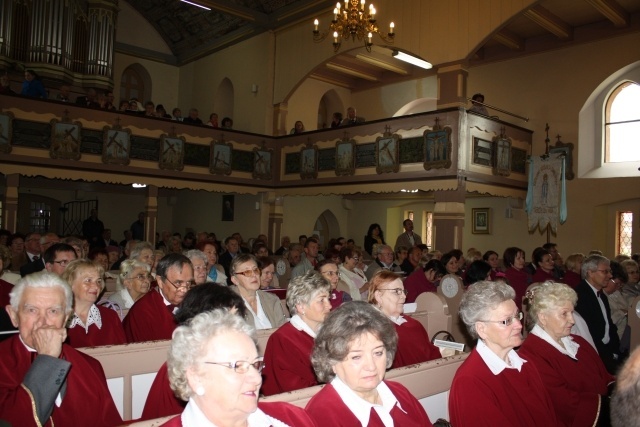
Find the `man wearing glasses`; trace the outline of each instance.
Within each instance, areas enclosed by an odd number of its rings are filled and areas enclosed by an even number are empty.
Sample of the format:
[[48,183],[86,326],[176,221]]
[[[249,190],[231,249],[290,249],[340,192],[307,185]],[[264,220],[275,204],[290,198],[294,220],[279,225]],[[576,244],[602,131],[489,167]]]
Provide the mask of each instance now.
[[615,375],[622,360],[620,352],[620,343],[616,325],[612,321],[608,299],[603,290],[612,278],[609,259],[599,255],[593,255],[583,260],[582,271],[582,281],[576,288],[578,299],[575,309],[586,322],[598,352],[604,363],[609,373]]
[[123,325],[128,343],[158,340],[167,340],[171,338],[176,325],[173,314],[186,295],[187,291],[195,285],[193,269],[191,262],[187,257],[181,254],[172,253],[163,257],[158,263],[156,270],[156,278],[158,287],[150,291],[138,300],[132,307],[123,321]]
[[76,253],[73,247],[65,243],[55,243],[46,249],[44,255],[45,269],[49,272],[55,273],[56,275],[61,276],[69,263],[77,258]]
[[371,263],[365,272],[368,281],[370,281],[376,272],[382,270],[386,270],[394,272],[401,272],[401,267],[394,263],[394,254],[393,250],[390,246],[386,245],[376,245],[376,257],[375,262]]

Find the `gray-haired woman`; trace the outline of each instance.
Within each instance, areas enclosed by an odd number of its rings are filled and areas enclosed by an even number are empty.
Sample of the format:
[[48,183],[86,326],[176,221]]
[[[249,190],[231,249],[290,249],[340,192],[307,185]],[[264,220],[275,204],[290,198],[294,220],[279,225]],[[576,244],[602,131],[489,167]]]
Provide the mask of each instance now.
[[200,285],[208,281],[208,271],[209,273],[208,259],[207,255],[203,252],[197,249],[192,249],[184,252],[184,255],[188,257],[193,265],[194,273],[194,279],[196,285]]
[[153,245],[146,241],[141,241],[136,244],[132,249],[130,254],[129,259],[134,259],[144,263],[148,264],[151,269],[154,265],[155,261],[155,253]]
[[386,369],[391,366],[397,346],[397,335],[391,322],[385,315],[368,303],[360,301],[353,301],[339,307],[328,315],[316,339],[312,356],[312,363],[319,381],[329,383],[309,401],[306,410],[318,425],[342,426],[393,425],[407,427],[432,425],[424,409],[415,397],[401,384],[384,380]]
[[471,336],[478,339],[477,345],[456,373],[450,390],[449,409],[451,424],[458,427],[471,426],[516,426],[529,427],[558,425],[551,400],[534,365],[525,361],[513,350],[522,344],[522,314],[514,303],[515,291],[503,282],[480,281],[473,285],[463,296],[459,309],[459,313]]
[[254,427],[267,425],[278,426],[285,424],[293,426],[313,426],[312,422],[303,410],[286,403],[276,402],[258,405],[258,395],[262,380],[260,374],[264,365],[262,358],[258,356],[254,329],[238,316],[225,310],[215,310],[202,313],[193,318],[189,324],[178,327],[174,332],[167,363],[170,383],[177,397],[188,402],[182,414],[162,425],[168,427],[213,425],[220,426],[243,426]]
[[528,291],[526,295],[529,302],[529,323],[533,328],[519,351],[520,355],[536,366],[549,393],[554,404],[557,418],[562,425],[580,426],[609,425],[608,388],[615,380],[607,371],[598,354],[588,342],[581,337],[570,333],[574,322],[573,316],[574,306],[577,300],[577,293],[567,285],[550,281],[546,281]]
[[318,332],[331,308],[329,299],[330,285],[320,274],[313,270],[293,279],[287,289],[287,306],[293,315],[290,321],[282,326],[269,337],[264,354],[266,369],[265,367],[262,393],[267,396],[305,388],[318,384],[310,359],[314,341]]
[[109,296],[108,300],[117,304],[122,309],[130,309],[136,301],[150,290],[150,284],[152,279],[150,275],[151,267],[146,263],[133,259],[127,259],[120,264],[120,272],[117,278],[117,286],[122,289]]

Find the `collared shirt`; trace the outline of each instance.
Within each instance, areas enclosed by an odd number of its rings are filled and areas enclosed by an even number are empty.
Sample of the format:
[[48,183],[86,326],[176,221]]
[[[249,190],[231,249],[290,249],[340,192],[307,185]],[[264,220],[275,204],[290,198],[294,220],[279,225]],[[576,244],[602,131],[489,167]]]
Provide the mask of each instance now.
[[[164,305],[168,307],[168,306],[172,305],[171,304],[165,297],[159,287],[157,288],[156,288],[162,297],[163,299]],[[178,307],[175,307],[172,312],[174,315],[178,309]]]
[[[207,418],[197,405],[193,399],[190,399],[181,416],[182,426],[213,427],[218,427]],[[249,415],[247,421],[248,427],[289,427],[288,425],[264,413],[261,409],[257,408],[257,410]]]
[[585,281],[590,287],[596,296],[600,307],[602,315],[605,321],[605,329],[604,336],[600,338],[603,344],[608,344],[610,340],[609,329],[610,331],[610,326],[607,318],[606,309],[602,300],[598,295],[598,292],[602,292],[604,291],[599,291],[586,280]]
[[252,307],[247,300],[243,298],[245,302],[245,306],[247,307],[254,318],[254,324],[256,329],[271,329],[272,327],[271,323],[263,309],[261,305],[260,298],[260,293],[256,291],[256,297],[257,313],[253,311]]
[[306,324],[300,316],[296,314],[290,320],[290,322],[297,330],[302,331],[306,333],[310,336],[315,339],[316,337],[316,333],[311,328],[308,324]]
[[555,340],[554,341],[551,337],[545,330],[538,325],[535,325],[531,332],[531,334],[535,335],[541,339],[545,341],[551,345],[563,354],[567,355],[577,361],[577,353],[580,346],[578,343],[574,342],[572,336],[563,337],[560,339],[565,347],[560,346]]
[[95,324],[100,330],[102,326],[101,316],[99,310],[95,304],[90,307],[87,318],[87,323],[85,324],[75,312],[68,328],[70,329],[78,325],[84,329],[88,335],[90,325]]
[[392,322],[400,326],[401,325],[407,322],[407,320],[401,315],[397,317],[391,316],[387,316]]
[[382,381],[376,388],[383,405],[373,404],[363,399],[359,396],[345,384],[337,376],[330,382],[344,403],[353,413],[363,426],[367,426],[369,422],[371,407],[375,410],[383,423],[387,427],[393,427],[394,423],[390,413],[392,409],[396,406],[401,410],[406,413],[387,385]]
[[520,372],[523,365],[526,361],[519,356],[513,349],[509,351],[507,355],[511,364],[508,364],[491,350],[487,346],[482,339],[479,339],[477,343],[476,350],[485,363],[494,375],[498,375],[505,369],[516,369]]

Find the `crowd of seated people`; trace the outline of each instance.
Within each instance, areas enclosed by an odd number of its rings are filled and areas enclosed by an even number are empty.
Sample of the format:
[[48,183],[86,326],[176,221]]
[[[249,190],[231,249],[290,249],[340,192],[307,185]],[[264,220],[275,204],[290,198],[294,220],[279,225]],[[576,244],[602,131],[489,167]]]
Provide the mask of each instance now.
[[[99,240],[74,235],[61,238],[53,233],[12,234],[0,229],[0,300],[10,305],[32,295],[13,295],[33,280],[50,282],[59,278],[69,293],[61,354],[56,349],[50,356],[73,354],[68,348],[170,339],[178,327],[187,323],[179,319],[180,311],[204,300],[206,290],[218,294],[227,288],[247,330],[272,329],[265,351],[265,362],[249,360],[244,372],[261,371],[263,378],[255,383],[255,396],[277,394],[325,382],[332,385],[309,402],[307,416],[318,423],[329,398],[334,404],[335,425],[350,425],[344,420],[391,420],[402,424],[407,413],[426,426],[425,415],[401,386],[384,380],[385,369],[405,366],[441,357],[422,324],[403,313],[404,306],[423,292],[436,292],[443,275],[458,275],[465,288],[460,316],[479,342],[454,379],[448,410],[454,425],[476,425],[478,419],[486,420],[486,425],[500,425],[517,412],[521,425],[563,425],[579,422],[606,422],[607,406],[618,371],[630,349],[628,327],[622,320],[631,300],[640,294],[638,262],[628,256],[610,260],[597,253],[568,257],[564,264],[556,246],[536,248],[533,263],[527,266],[523,249],[507,248],[500,259],[497,251],[489,250],[483,254],[475,248],[444,252],[416,246],[407,249],[419,262],[408,275],[399,270],[397,251],[378,241],[372,244],[373,260],[350,239],[337,237],[321,248],[319,235],[299,236],[298,244],[283,238],[281,256],[272,254],[265,234],[245,241],[239,232],[219,241],[212,232],[176,234],[164,231],[157,235],[157,244],[131,239],[124,241],[117,272],[104,273],[114,268],[106,248],[115,244],[105,233]],[[216,417],[198,412],[197,387],[173,397],[174,378],[181,377],[170,359],[147,402],[149,418],[189,411],[189,416]],[[293,267],[304,265],[304,271],[277,285],[286,288],[286,310],[273,290],[276,257],[282,257]],[[354,382],[350,356],[353,352],[371,360],[375,373],[365,388]],[[8,322],[22,335],[26,322],[17,308],[8,310]],[[524,300],[530,312],[529,338],[522,339],[521,308]],[[346,319],[365,319],[376,328],[353,331]],[[101,301],[106,279],[116,278],[119,290]],[[524,401],[514,398],[533,385],[537,393]],[[562,284],[563,275],[580,274],[579,284]],[[402,404],[402,414],[384,405],[392,398]],[[276,411],[269,415],[268,405],[254,402],[265,416],[282,417]],[[66,415],[54,408],[43,415],[63,420]],[[22,370],[20,381],[31,376],[30,365]],[[561,388],[555,380],[559,372],[566,377]],[[7,418],[16,417],[9,408],[2,410]],[[493,393],[477,388],[479,384],[489,385]],[[93,363],[71,358],[81,366]],[[23,271],[25,279],[21,281],[15,271]],[[538,286],[527,291],[539,276]],[[288,363],[280,363],[286,353]],[[200,311],[189,311],[192,318]]]

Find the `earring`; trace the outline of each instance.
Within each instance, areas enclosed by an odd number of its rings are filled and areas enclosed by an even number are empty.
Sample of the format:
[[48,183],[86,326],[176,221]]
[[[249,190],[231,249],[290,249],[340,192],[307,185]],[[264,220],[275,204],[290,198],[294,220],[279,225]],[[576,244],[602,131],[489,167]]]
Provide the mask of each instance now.
[[201,396],[203,396],[205,394],[205,390],[204,387],[200,386],[198,386],[195,390],[196,395]]

